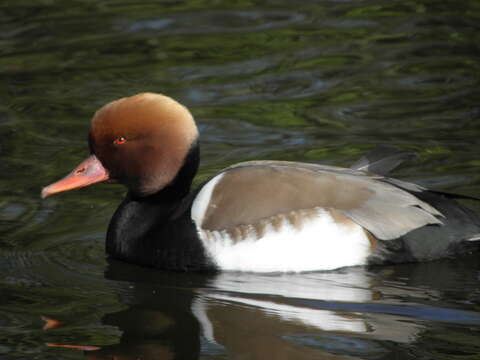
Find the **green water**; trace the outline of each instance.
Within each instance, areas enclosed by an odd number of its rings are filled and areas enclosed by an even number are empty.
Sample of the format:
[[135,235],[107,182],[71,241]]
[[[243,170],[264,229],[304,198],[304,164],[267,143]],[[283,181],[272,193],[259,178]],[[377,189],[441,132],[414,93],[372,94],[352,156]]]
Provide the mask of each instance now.
[[[375,145],[389,144],[417,152],[419,158],[395,172],[395,176],[438,189],[480,197],[480,1],[115,1],[5,0],[0,7],[0,359],[197,359],[475,359],[480,357],[480,262],[476,255],[424,264],[410,264],[372,269],[355,268],[329,273],[270,275],[238,274],[207,275],[164,273],[115,262],[108,263],[103,250],[106,226],[125,191],[119,185],[100,185],[40,200],[40,188],[65,175],[88,154],[86,134],[90,117],[98,107],[114,99],[145,91],[163,92],[189,106],[201,129],[202,165],[196,183],[231,163],[254,159],[281,159],[347,166]],[[98,346],[101,350],[83,351],[47,346],[47,343]],[[59,319],[63,326],[44,331],[41,316]]]

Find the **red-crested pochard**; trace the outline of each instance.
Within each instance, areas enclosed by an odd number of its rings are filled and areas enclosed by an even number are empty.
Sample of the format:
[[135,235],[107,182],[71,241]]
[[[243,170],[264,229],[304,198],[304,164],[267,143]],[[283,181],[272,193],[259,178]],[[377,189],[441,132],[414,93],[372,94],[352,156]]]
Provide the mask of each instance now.
[[91,122],[89,137],[90,156],[63,179],[44,188],[42,197],[108,180],[124,184],[129,189],[126,197],[115,212],[107,231],[106,250],[110,256],[133,263],[166,269],[187,270],[292,271],[328,270],[348,266],[398,262],[430,260],[470,250],[480,243],[480,218],[454,200],[456,196],[427,190],[423,187],[383,176],[400,161],[397,155],[369,162],[368,156],[350,169],[306,163],[278,161],[253,161],[236,164],[221,171],[192,194],[190,188],[199,164],[198,130],[189,110],[169,97],[160,94],[144,93],[109,103],[96,112]]

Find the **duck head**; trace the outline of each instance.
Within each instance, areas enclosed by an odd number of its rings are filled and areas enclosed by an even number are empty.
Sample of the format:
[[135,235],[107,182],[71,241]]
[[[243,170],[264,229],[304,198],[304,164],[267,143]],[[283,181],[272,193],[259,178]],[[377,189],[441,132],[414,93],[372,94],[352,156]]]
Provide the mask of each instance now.
[[105,181],[123,183],[135,196],[146,196],[156,193],[172,183],[182,168],[193,146],[197,143],[198,131],[192,116],[188,109],[169,97],[152,93],[144,93],[121,99],[112,102],[99,109],[92,118],[88,138],[91,155],[77,166],[73,171],[64,178],[42,189],[42,198],[53,194]]

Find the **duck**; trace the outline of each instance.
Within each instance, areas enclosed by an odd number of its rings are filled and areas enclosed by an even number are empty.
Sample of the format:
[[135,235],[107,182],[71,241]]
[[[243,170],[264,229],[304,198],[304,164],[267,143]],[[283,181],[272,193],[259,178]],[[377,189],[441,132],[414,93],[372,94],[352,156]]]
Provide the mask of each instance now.
[[388,173],[403,161],[401,153],[362,158],[350,168],[301,162],[256,160],[234,164],[220,171],[195,190],[190,190],[200,163],[199,132],[191,112],[184,106],[170,97],[156,93],[141,93],[111,102],[100,108],[92,117],[88,134],[89,156],[64,178],[43,188],[42,197],[103,182],[124,184],[128,191],[112,217],[106,233],[106,253],[112,258],[135,264],[167,270],[194,271],[298,272],[332,270],[348,267],[434,260],[476,250],[480,241],[480,220],[478,214],[460,203],[456,198],[468,197],[429,190],[419,185],[389,177]]

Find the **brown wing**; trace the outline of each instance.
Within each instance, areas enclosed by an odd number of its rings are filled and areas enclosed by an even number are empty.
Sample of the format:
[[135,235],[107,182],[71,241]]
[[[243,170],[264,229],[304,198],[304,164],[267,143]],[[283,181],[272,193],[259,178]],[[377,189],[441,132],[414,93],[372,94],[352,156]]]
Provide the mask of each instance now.
[[412,230],[428,224],[442,224],[437,217],[441,215],[437,210],[408,192],[398,187],[399,184],[412,191],[422,191],[421,187],[411,183],[397,182],[393,185],[385,182],[385,178],[353,170],[313,164],[273,161],[253,161],[239,164],[224,170],[223,175],[214,188],[201,225],[204,230],[225,230],[242,225],[256,224],[262,220],[281,215],[290,214],[316,208],[322,208],[345,216],[369,231],[376,237],[384,240],[395,239]]

